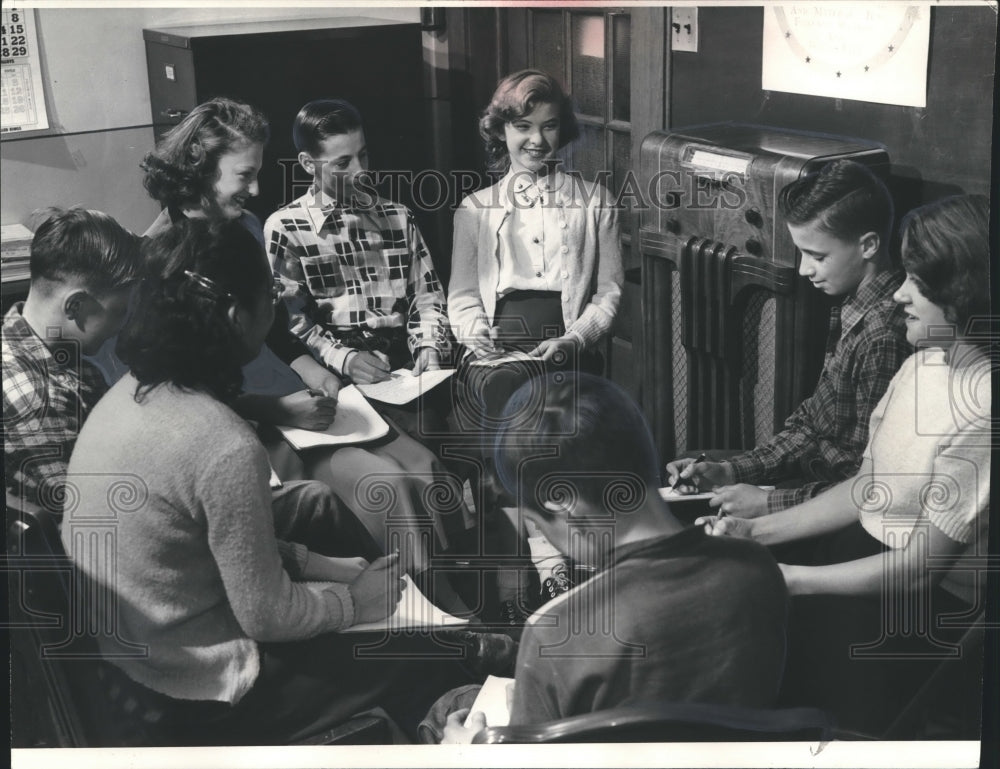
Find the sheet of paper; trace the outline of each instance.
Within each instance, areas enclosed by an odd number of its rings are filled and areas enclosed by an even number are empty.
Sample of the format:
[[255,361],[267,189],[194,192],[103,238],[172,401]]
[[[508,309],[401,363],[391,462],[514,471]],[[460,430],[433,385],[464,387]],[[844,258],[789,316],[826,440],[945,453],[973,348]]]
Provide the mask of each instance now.
[[489,675],[484,683],[472,706],[464,725],[470,728],[472,714],[476,712],[484,712],[487,726],[491,727],[504,726],[508,725],[510,718],[507,701],[507,687],[514,682],[514,678],[500,677]]
[[400,601],[394,613],[384,620],[352,626],[342,632],[352,633],[389,630],[424,629],[465,625],[469,623],[468,619],[453,616],[433,604],[413,582],[409,575],[403,574],[405,585]]
[[[690,494],[685,494],[677,490],[673,490],[668,486],[659,489],[660,496],[665,500],[672,503],[705,500],[711,499],[716,494],[713,492],[709,492]],[[774,490],[775,486],[758,486],[761,490],[768,491]]]
[[395,405],[401,405],[410,402],[447,379],[454,374],[454,369],[443,369],[424,372],[418,376],[414,376],[411,370],[405,369],[398,369],[392,372],[389,379],[378,383],[355,385],[367,397],[378,401]]
[[513,351],[476,359],[472,361],[469,365],[483,367],[492,367],[514,363],[541,362],[541,358],[529,355],[526,353],[518,351]]
[[387,424],[379,415],[355,386],[341,388],[338,398],[337,414],[333,423],[326,431],[314,431],[291,427],[279,426],[278,428],[287,442],[296,449],[306,449],[319,446],[362,443],[377,439],[387,434],[389,429]]

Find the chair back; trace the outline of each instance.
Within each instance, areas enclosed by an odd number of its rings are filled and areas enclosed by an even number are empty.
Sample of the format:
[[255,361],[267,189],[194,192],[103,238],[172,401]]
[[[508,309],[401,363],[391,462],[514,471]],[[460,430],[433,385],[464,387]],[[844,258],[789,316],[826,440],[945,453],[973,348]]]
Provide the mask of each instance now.
[[499,727],[490,727],[477,734],[474,743],[493,744],[501,743],[618,742],[713,742],[736,741],[815,741],[829,739],[833,729],[832,721],[826,713],[815,708],[759,709],[696,703],[655,702],[627,706],[570,717],[542,724]]

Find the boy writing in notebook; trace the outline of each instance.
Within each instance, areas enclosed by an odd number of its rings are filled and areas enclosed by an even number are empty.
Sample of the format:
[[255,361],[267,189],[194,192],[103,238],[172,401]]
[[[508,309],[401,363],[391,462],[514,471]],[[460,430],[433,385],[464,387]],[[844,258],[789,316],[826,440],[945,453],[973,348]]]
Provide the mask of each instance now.
[[31,283],[26,301],[14,305],[4,317],[2,331],[3,397],[3,433],[6,488],[22,501],[41,506],[61,516],[67,463],[83,422],[108,388],[99,370],[81,357],[93,354],[121,328],[139,268],[139,241],[105,213],[77,208],[52,211],[36,230],[31,244],[30,263]]
[[[535,724],[626,704],[659,701],[766,707],[775,699],[783,666],[787,593],[777,563],[764,547],[718,548],[700,527],[684,527],[658,495],[658,457],[647,425],[637,405],[612,382],[586,374],[558,375],[528,382],[513,395],[504,411],[507,426],[497,436],[495,458],[500,484],[519,501],[519,509],[561,553],[594,570],[594,576],[547,603],[530,618],[521,637],[510,705],[510,724]],[[475,690],[456,690],[446,708],[436,707],[422,724],[423,740],[466,743],[487,724],[482,714],[473,714],[468,729],[464,725]]]
[[[265,242],[274,270],[297,289],[294,296],[285,298],[291,311],[291,327],[321,363],[335,373],[361,385],[387,380],[395,368],[412,368],[414,374],[442,367],[450,352],[444,291],[412,214],[404,205],[382,198],[365,181],[368,165],[368,152],[360,113],[347,101],[322,98],[304,105],[296,117],[292,131],[300,165],[314,178],[309,192],[272,214],[265,223]],[[426,396],[415,404],[397,407],[379,405],[403,430],[420,439],[421,427],[443,430],[443,414],[426,412],[447,410],[441,403],[431,407]]]
[[[801,258],[799,273],[825,294],[840,300],[831,312],[824,365],[813,395],[802,402],[786,421],[784,429],[762,445],[722,461],[709,450],[707,459],[676,459],[666,466],[669,483],[685,490],[710,489],[716,491],[709,503],[723,512],[747,518],[772,513],[803,502],[857,472],[868,437],[869,417],[899,367],[910,353],[902,309],[891,299],[904,277],[889,256],[888,243],[894,210],[888,190],[866,167],[845,160],[829,163],[820,172],[795,181],[780,192],[778,203]],[[763,490],[754,484],[779,484],[777,489]]]

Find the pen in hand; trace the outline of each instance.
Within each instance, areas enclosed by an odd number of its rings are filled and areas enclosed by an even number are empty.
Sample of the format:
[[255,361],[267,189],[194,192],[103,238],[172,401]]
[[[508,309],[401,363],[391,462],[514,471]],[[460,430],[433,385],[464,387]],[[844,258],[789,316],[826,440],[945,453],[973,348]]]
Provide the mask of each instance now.
[[[670,487],[672,491],[676,490],[682,479],[683,470],[678,472],[677,478],[672,486]],[[705,461],[707,457],[705,453],[701,453],[690,466],[692,467],[697,464]]]

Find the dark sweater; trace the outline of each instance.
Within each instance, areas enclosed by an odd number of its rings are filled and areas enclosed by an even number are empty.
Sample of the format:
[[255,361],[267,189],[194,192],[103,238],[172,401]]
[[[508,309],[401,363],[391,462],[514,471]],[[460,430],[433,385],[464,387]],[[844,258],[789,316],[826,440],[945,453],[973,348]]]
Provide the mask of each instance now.
[[671,536],[626,545],[615,551],[613,565],[582,585],[559,597],[533,616],[521,638],[510,724],[533,724],[644,701],[695,702],[757,707],[770,706],[777,694],[784,663],[787,590],[776,562],[765,548],[750,541],[708,536],[698,526]]

